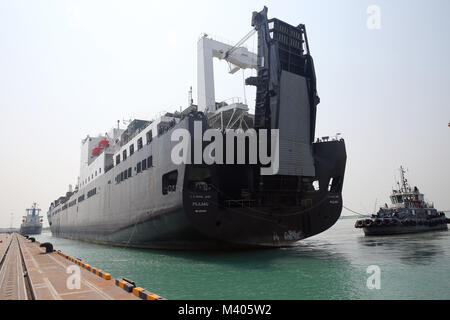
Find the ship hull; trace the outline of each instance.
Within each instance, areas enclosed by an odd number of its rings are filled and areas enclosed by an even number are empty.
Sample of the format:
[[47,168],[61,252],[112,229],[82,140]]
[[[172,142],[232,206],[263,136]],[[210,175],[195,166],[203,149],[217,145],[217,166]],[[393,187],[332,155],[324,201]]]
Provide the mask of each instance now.
[[448,230],[447,224],[438,224],[440,225],[432,226],[419,225],[413,226],[380,226],[364,227],[363,230],[366,236],[375,236],[392,235],[403,234],[418,233],[434,231],[439,231]]
[[[210,222],[214,224],[214,228],[208,228],[210,223],[203,219],[201,225],[195,225],[187,219],[187,210],[180,209],[165,213],[158,218],[154,218],[121,228],[113,232],[99,232],[100,227],[92,226],[86,229],[69,230],[66,227],[64,232],[53,232],[54,236],[68,239],[86,241],[86,242],[124,247],[177,250],[212,250],[287,247],[295,245],[298,241],[308,237],[314,230],[318,233],[331,227],[339,217],[339,211],[337,207],[333,216],[329,215],[330,211],[325,206],[310,213],[323,218],[320,212],[328,212],[325,221],[316,221],[315,224],[320,226],[320,229],[312,229],[304,216],[299,215],[295,218],[286,219],[268,218],[255,216],[253,211],[245,210],[226,210],[221,214],[228,216],[228,225],[225,221],[221,226],[216,225],[216,219],[212,218]],[[329,199],[334,202],[334,196]]]
[[[319,190],[300,190],[286,196],[281,189],[278,193],[278,198],[270,197],[271,203],[264,203],[266,195],[262,196],[260,204],[227,207],[219,192],[211,193],[193,192],[189,187],[189,176],[195,166],[187,164],[175,165],[171,159],[171,151],[174,145],[170,131],[155,138],[150,145],[145,146],[131,157],[96,179],[66,202],[75,205],[49,210],[48,217],[51,231],[54,236],[97,243],[128,247],[186,250],[262,247],[282,247],[294,245],[298,241],[327,230],[338,220],[342,209],[342,199],[341,194],[346,158],[345,145],[343,141],[336,141],[314,145],[314,152],[316,156],[316,180],[321,184]],[[240,177],[254,169],[249,166],[234,166],[213,165],[209,167],[213,173],[215,187],[235,186],[236,181],[228,181],[229,177]],[[153,167],[140,173],[134,171],[132,177],[120,183],[114,182],[117,175],[124,170],[136,168],[136,164],[150,155],[153,157]],[[164,176],[172,172],[176,172],[176,181],[169,192],[165,192]],[[186,118],[171,129],[182,128],[193,131],[192,118]],[[72,200],[96,188],[96,193],[90,197],[78,202]],[[334,190],[329,190],[330,179],[338,177],[339,186]],[[203,199],[203,206],[207,205],[207,210],[200,213],[197,209],[199,197]],[[284,204],[283,196],[288,197]]]
[[41,234],[42,230],[42,226],[21,226],[20,230],[20,234],[25,235],[37,235]]

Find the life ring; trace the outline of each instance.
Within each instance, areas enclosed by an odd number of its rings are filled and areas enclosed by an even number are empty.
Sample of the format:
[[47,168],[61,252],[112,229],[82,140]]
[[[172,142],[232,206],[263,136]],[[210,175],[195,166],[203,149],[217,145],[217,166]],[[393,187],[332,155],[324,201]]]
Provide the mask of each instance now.
[[367,227],[371,227],[373,225],[373,221],[370,219],[366,219],[364,222],[364,226]]
[[355,224],[355,228],[362,228],[364,225],[364,221],[362,220],[357,220]]
[[383,219],[375,219],[375,225],[378,226],[382,226],[383,224]]

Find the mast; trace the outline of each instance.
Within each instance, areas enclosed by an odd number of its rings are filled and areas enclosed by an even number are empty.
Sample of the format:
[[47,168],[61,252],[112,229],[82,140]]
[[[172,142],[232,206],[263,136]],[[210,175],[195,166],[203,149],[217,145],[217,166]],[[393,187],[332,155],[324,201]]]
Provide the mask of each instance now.
[[405,193],[407,193],[409,190],[409,188],[407,180],[405,177],[406,170],[405,172],[405,170],[401,165],[400,170],[401,184],[402,188],[401,191]]

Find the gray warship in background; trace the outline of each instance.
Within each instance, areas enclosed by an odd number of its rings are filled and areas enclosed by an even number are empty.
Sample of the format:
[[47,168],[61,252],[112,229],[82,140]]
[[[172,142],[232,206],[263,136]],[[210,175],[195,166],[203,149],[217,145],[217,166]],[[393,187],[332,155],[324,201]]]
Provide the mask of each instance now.
[[21,224],[19,232],[23,235],[36,235],[41,234],[42,230],[42,226],[43,218],[40,214],[41,209],[38,209],[36,203],[33,203],[32,207],[28,209],[26,209],[26,216],[23,216],[22,224]]
[[411,188],[405,176],[405,171],[403,167],[400,167],[400,171],[401,181],[398,185],[398,189],[393,191],[390,197],[392,206],[388,208],[387,203],[384,208],[380,208],[376,215],[372,215],[372,219],[365,219],[357,220],[355,224],[355,228],[362,228],[366,236],[387,235],[424,232],[429,231],[448,230],[447,224],[450,223],[450,219],[447,219],[444,213],[435,209],[433,204],[428,203],[424,200],[424,196],[417,187]]
[[[245,247],[279,247],[292,245],[298,241],[325,231],[338,221],[342,208],[342,191],[346,160],[344,139],[315,139],[316,110],[319,100],[316,90],[316,76],[304,25],[292,26],[280,20],[267,18],[267,8],[260,12],[253,13],[251,33],[258,33],[258,53],[252,53],[243,47],[224,44],[205,35],[198,42],[198,105],[194,105],[191,96],[187,108],[183,111],[165,114],[155,121],[133,120],[124,131],[119,126],[103,136],[88,137],[82,141],[81,151],[80,174],[76,188],[51,203],[47,215],[51,230],[55,236],[121,246],[173,249],[191,249]],[[261,130],[279,129],[279,169],[277,175],[261,175],[262,164],[185,164],[175,165],[171,159],[171,152],[176,143],[170,139],[175,129],[186,129],[194,136],[194,122],[201,122],[203,131],[209,128],[224,130],[235,128]],[[231,74],[240,69],[251,68],[257,70],[257,76],[246,79],[246,84],[256,86],[255,115],[250,114],[247,105],[238,101],[216,103],[214,96],[213,57],[230,62]],[[245,153],[249,152],[247,143]]]

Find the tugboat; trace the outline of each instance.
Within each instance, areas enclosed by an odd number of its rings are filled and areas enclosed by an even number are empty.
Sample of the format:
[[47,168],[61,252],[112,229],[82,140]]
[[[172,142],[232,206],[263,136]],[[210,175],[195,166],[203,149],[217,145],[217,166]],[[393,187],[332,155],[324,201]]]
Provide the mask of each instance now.
[[398,183],[398,189],[393,191],[390,197],[392,204],[390,208],[386,203],[384,208],[380,208],[376,215],[372,215],[372,219],[363,219],[356,221],[355,228],[362,228],[366,236],[388,235],[443,230],[448,230],[447,224],[450,223],[450,219],[446,218],[445,214],[435,209],[433,204],[428,203],[424,200],[424,196],[417,187],[411,188],[405,176],[405,171],[403,167],[400,167],[401,183]]
[[25,235],[34,235],[41,234],[42,229],[42,225],[43,219],[39,214],[41,210],[37,208],[37,204],[33,203],[32,207],[28,209],[26,209],[27,214],[23,218],[22,223],[20,229],[20,234]]

